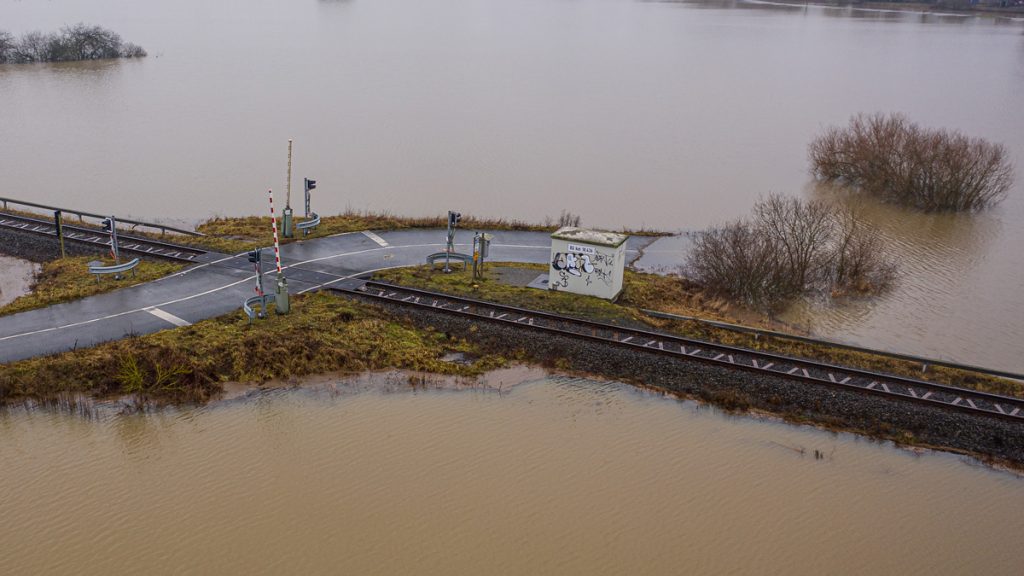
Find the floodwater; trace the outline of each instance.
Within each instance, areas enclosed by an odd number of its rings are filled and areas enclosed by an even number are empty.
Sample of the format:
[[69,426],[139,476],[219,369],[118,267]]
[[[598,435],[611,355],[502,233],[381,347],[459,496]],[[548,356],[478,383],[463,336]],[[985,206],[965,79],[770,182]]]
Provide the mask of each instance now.
[[369,377],[351,386],[332,381],[305,388],[269,392],[199,408],[132,416],[101,408],[92,419],[41,410],[14,410],[0,416],[0,547],[5,574],[211,573],[386,574],[1018,574],[1024,559],[1024,479],[947,454],[910,452],[851,436],[721,413],[619,384],[527,374],[527,383],[511,386],[523,373],[501,375],[504,385],[463,389],[412,389],[401,375]]
[[959,129],[1006,145],[1020,172],[1009,199],[989,213],[926,217],[888,206],[873,211],[874,221],[907,273],[889,297],[793,316],[822,336],[1024,372],[1020,341],[1024,312],[1024,155],[1024,20],[723,1],[688,2],[516,0],[151,0],[143,6],[128,0],[0,2],[0,27],[18,33],[84,21],[109,27],[150,50],[145,60],[0,67],[0,174],[6,195],[105,213],[193,222],[216,214],[264,214],[267,188],[284,189],[287,138],[295,138],[295,196],[305,175],[319,180],[312,206],[322,214],[353,208],[422,216],[454,209],[473,214],[539,220],[568,209],[592,226],[698,229],[744,215],[758,197],[771,191],[812,196],[805,148],[816,133],[859,112],[902,112],[924,125]]
[[0,254],[0,308],[21,296],[29,293],[34,276],[39,266],[32,262]]

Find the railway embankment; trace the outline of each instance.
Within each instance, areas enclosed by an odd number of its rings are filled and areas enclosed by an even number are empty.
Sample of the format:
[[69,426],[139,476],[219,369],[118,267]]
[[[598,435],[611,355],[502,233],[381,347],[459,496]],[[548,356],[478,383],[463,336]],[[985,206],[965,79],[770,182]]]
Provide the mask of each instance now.
[[[55,237],[36,234],[30,232],[0,227],[0,251],[7,255],[39,263],[48,262],[60,257],[61,253],[59,242]],[[73,242],[66,242],[65,247],[66,255],[77,256],[99,255],[103,253],[101,249]]]
[[484,353],[501,354],[558,369],[619,380],[705,402],[736,413],[752,412],[775,416],[790,422],[815,425],[835,431],[851,432],[908,446],[943,449],[972,455],[984,460],[1017,468],[1024,467],[1024,437],[1019,423],[1001,420],[797,382],[782,378],[742,372],[731,369],[622,348],[610,344],[551,334],[543,334],[499,324],[478,322],[445,313],[384,304],[395,314],[422,328],[447,334],[454,340],[467,339]]

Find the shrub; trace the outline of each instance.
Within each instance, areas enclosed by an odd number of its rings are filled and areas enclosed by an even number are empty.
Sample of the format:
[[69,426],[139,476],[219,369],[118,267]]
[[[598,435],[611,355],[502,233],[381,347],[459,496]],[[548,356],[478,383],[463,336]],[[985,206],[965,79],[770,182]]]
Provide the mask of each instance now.
[[0,64],[11,62],[14,56],[14,52],[16,44],[12,35],[8,32],[0,30]]
[[816,291],[834,294],[850,292],[868,293],[881,291],[889,287],[895,279],[895,265],[885,256],[879,239],[865,227],[853,208],[832,206],[819,200],[803,201],[778,195],[771,195],[755,204],[752,218],[738,220],[721,227],[709,229],[698,234],[686,265],[688,274],[714,294],[772,314],[794,299]]
[[57,33],[46,34],[36,31],[26,33],[16,42],[9,32],[0,31],[0,63],[10,62],[15,63],[73,61],[146,56],[146,51],[139,46],[131,43],[124,44],[118,34],[105,28],[78,23],[72,26],[66,26]]
[[1011,186],[1013,171],[1005,147],[979,138],[970,138],[957,131],[937,130],[922,128],[898,114],[888,115],[855,115],[846,128],[830,127],[809,145],[809,155],[814,175],[823,180],[844,182],[882,199],[931,211],[947,210],[962,211],[983,209],[1002,201]]

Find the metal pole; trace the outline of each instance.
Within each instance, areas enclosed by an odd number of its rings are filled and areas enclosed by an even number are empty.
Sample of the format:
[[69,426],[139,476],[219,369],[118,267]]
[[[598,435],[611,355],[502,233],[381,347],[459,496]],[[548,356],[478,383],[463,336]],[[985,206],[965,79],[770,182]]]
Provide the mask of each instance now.
[[480,235],[479,231],[474,233],[472,253],[473,257],[473,278],[479,278],[480,276],[478,268],[478,264],[480,255]]
[[304,177],[304,182],[305,218],[308,219],[310,214],[310,198],[309,179]]
[[[111,249],[115,264],[119,264],[119,251],[116,224],[116,219],[112,214],[110,217],[110,224],[111,228],[110,232],[111,240]],[[117,274],[115,278],[120,277]]]
[[293,139],[288,139],[288,156],[287,169],[286,192],[286,208],[290,208],[290,199],[292,175],[292,163]]
[[453,237],[454,233],[453,228],[453,212],[449,210],[448,217],[445,256],[445,266],[443,270],[444,273],[450,273],[450,254],[453,249]]
[[287,177],[286,182],[286,204],[283,213],[282,224],[284,237],[289,238],[293,237],[293,212],[290,203],[290,199],[292,175],[292,159],[293,141],[289,138],[288,143]]
[[61,210],[56,210],[54,213],[56,232],[59,242],[61,254],[61,258],[65,258],[66,256],[62,223],[62,214]]
[[281,265],[277,222],[273,206],[273,196],[272,189],[267,191],[269,196],[274,242],[275,260],[277,271],[277,283],[275,299],[275,308],[278,314],[284,314],[288,312],[290,308],[287,289],[287,283],[284,277]]

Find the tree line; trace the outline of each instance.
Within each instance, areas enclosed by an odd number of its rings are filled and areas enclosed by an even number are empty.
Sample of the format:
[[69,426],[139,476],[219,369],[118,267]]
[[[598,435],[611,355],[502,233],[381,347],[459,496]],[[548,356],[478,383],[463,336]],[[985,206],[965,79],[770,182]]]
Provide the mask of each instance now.
[[17,39],[9,32],[0,30],[0,63],[60,62],[103,59],[144,57],[148,54],[142,47],[130,42],[123,42],[119,34],[102,27],[81,23],[64,27],[58,31],[49,34],[38,31],[27,32]]

